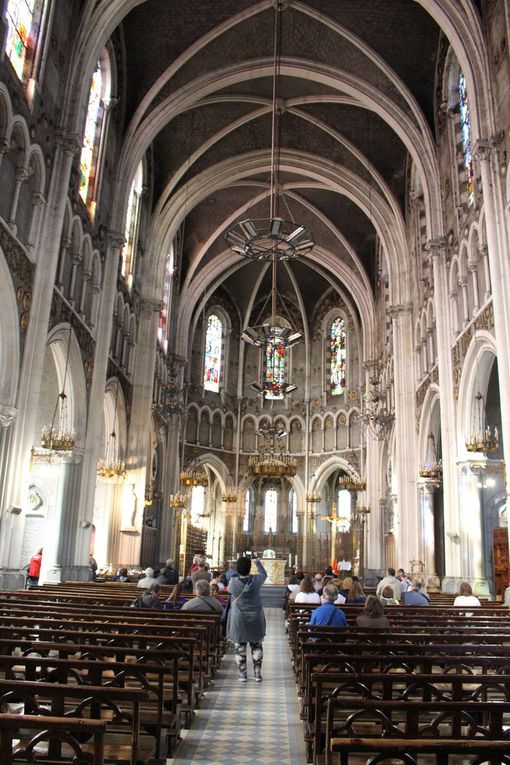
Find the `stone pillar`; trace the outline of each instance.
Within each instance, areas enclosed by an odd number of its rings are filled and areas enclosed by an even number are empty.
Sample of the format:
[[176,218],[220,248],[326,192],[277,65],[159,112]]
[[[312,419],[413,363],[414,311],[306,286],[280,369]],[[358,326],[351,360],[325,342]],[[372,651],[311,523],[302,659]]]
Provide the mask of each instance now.
[[7,41],[8,26],[5,14],[7,9],[8,0],[0,0],[0,64],[4,61],[6,41]]
[[462,560],[461,577],[471,583],[476,594],[486,597],[490,596],[490,586],[487,575],[487,564],[485,554],[484,526],[482,492],[483,471],[486,466],[486,458],[467,460],[459,464],[460,499],[462,510],[462,523],[460,527],[459,541],[462,552]]
[[[21,538],[25,519],[24,514],[14,515],[8,513],[9,506],[26,507],[30,480],[30,461],[31,449],[34,443],[34,428],[39,397],[42,384],[42,375],[54,285],[60,246],[60,242],[71,168],[74,156],[80,145],[75,136],[65,137],[59,136],[56,143],[48,192],[48,203],[44,210],[44,218],[40,227],[40,238],[34,245],[36,264],[29,324],[27,331],[20,375],[17,398],[18,416],[13,424],[9,456],[1,477],[3,488],[2,527],[12,526],[12,533]],[[3,572],[9,567],[9,554],[4,545],[0,547],[0,588],[4,582]]]
[[434,515],[434,494],[439,485],[437,481],[425,478],[418,479],[418,487],[420,499],[420,521],[421,545],[418,551],[418,559],[422,561],[424,565],[424,573],[423,577],[427,586],[438,587],[440,583],[435,568],[435,538]]
[[439,396],[441,412],[441,436],[443,467],[444,527],[453,535],[445,537],[445,569],[453,576],[460,576],[460,548],[456,541],[459,532],[460,524],[457,472],[455,466],[457,456],[456,425],[457,420],[453,384],[451,346],[452,332],[450,310],[450,299],[448,293],[447,260],[449,252],[446,236],[426,242],[426,247],[432,262],[434,285],[434,304],[436,320]]
[[[123,236],[109,232],[107,239],[107,249],[103,277],[103,286],[99,313],[98,326],[102,329],[97,333],[94,360],[94,365],[90,392],[84,453],[79,500],[73,511],[76,521],[75,529],[83,522],[93,524],[94,498],[97,479],[97,463],[103,448],[101,441],[103,430],[103,405],[108,365],[114,303],[115,299],[119,255],[123,240]],[[88,557],[90,541],[90,534],[77,537],[74,554],[76,563],[88,568]]]
[[[508,286],[510,282],[510,255],[505,213],[505,196],[501,171],[505,164],[501,160],[500,153],[503,149],[501,134],[486,140],[478,140],[475,147],[475,155],[480,168],[483,191],[483,200],[486,219],[486,227],[489,264],[490,268],[494,314],[494,326],[496,342],[498,349],[498,369],[501,416],[504,456],[506,463],[510,465],[510,312],[508,308]],[[510,470],[506,478],[506,490],[510,493]]]
[[397,540],[397,555],[399,561],[408,561],[410,555],[414,555],[419,546],[419,522],[416,492],[416,444],[414,380],[412,310],[411,305],[392,305],[389,309],[393,324],[395,390],[399,392],[395,402],[396,427],[396,461],[395,470],[398,482],[399,520],[399,534]]

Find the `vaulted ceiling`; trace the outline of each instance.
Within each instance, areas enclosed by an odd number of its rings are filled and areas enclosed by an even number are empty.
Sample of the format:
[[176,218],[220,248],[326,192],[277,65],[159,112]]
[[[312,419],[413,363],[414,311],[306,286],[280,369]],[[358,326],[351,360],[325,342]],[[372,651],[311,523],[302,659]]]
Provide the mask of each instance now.
[[[280,183],[284,190],[281,215],[305,223],[313,233],[319,252],[328,253],[368,290],[377,288],[376,229],[371,207],[380,203],[395,215],[405,216],[410,154],[396,125],[405,122],[422,134],[434,135],[435,76],[441,34],[438,25],[417,1],[409,0],[294,0],[283,2],[279,94],[284,106],[280,122],[281,166]],[[183,284],[191,265],[194,278],[203,278],[210,264],[226,256],[225,229],[239,217],[267,217],[270,174],[271,120],[275,10],[272,0],[147,0],[129,13],[122,23],[125,52],[125,128],[152,126],[153,210],[161,212],[184,187],[185,238],[181,279]],[[289,266],[296,279],[308,317],[330,285],[349,291],[344,278],[317,258]],[[213,285],[223,285],[244,315],[261,267],[239,260],[237,272],[226,270]],[[293,280],[283,274],[279,287],[295,303]],[[369,202],[362,208],[353,189],[363,186]],[[261,293],[268,288],[269,280],[261,280]],[[195,181],[201,193],[191,193]]]

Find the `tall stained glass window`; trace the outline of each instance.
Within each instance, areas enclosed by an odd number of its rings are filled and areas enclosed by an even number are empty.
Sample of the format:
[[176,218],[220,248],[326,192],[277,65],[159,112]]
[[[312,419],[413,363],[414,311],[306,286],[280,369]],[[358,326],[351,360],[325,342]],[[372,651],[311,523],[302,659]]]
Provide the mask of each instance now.
[[124,235],[125,242],[122,251],[122,263],[121,267],[122,275],[127,278],[134,273],[135,267],[135,258],[138,235],[138,226],[140,211],[140,199],[142,191],[143,173],[142,163],[140,163],[135,174],[131,187],[128,202],[128,207],[126,217],[126,223]]
[[468,195],[468,205],[472,205],[474,200],[473,180],[474,176],[471,128],[471,124],[466,81],[463,73],[460,73],[458,83],[459,104],[460,112],[460,125],[461,131],[465,173]]
[[41,14],[36,12],[38,7],[43,5],[35,0],[9,0],[6,11],[7,31],[6,52],[20,80],[30,76],[39,30],[37,15],[40,19]]
[[267,533],[271,531],[274,533],[277,529],[277,491],[273,489],[270,489],[265,492],[264,503],[264,532]]
[[343,392],[346,387],[346,337],[345,320],[342,318],[338,318],[331,324],[330,335],[330,378],[331,394],[337,395]]
[[283,391],[285,383],[285,342],[276,334],[267,338],[265,350],[265,397],[268,399],[282,399],[284,395]]
[[80,181],[79,194],[93,216],[95,207],[96,182],[99,168],[100,147],[103,131],[103,122],[105,114],[105,104],[108,100],[110,95],[109,61],[107,52],[105,50],[94,71],[91,81],[83,141],[83,145],[80,157]]
[[214,392],[219,392],[219,388],[221,368],[221,357],[223,334],[223,324],[219,317],[212,313],[208,318],[205,342],[204,375],[204,389]]
[[337,515],[339,519],[337,523],[337,530],[342,533],[346,533],[350,531],[352,519],[351,498],[351,493],[346,490],[339,490],[337,495],[338,505],[338,511]]
[[166,354],[168,347],[168,320],[170,307],[172,283],[173,274],[175,269],[174,264],[174,249],[173,244],[166,258],[163,285],[162,306],[159,313],[158,332],[158,341]]

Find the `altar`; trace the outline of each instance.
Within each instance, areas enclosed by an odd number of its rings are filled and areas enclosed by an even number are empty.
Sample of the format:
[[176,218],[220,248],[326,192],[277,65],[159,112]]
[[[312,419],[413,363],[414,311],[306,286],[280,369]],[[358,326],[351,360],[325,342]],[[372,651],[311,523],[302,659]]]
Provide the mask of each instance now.
[[[279,559],[272,557],[259,558],[260,559],[267,573],[267,578],[263,585],[278,585],[285,586],[285,567],[287,563],[287,559]],[[254,561],[252,561],[251,574],[256,575],[258,572]]]

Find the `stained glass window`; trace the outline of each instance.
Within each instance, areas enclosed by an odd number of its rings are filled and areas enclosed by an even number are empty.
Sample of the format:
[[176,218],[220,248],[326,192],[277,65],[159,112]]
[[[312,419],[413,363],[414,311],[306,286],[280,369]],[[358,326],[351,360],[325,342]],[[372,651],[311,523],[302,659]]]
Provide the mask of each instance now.
[[285,343],[275,331],[274,336],[271,336],[266,339],[265,356],[265,398],[270,399],[282,399],[284,396],[283,390],[285,385]]
[[204,389],[214,392],[219,392],[219,387],[221,368],[221,357],[223,333],[223,324],[217,315],[213,314],[208,317],[205,344],[204,375]]
[[331,324],[330,335],[330,378],[331,394],[336,395],[342,393],[346,387],[346,339],[345,320],[342,318],[338,318]]
[[158,328],[158,341],[166,354],[168,346],[168,319],[171,299],[172,279],[174,272],[174,251],[172,246],[165,262],[165,268],[163,284],[162,306],[160,310]]
[[38,36],[39,26],[35,17],[36,11],[36,0],[9,0],[6,11],[7,29],[6,53],[21,81],[24,76],[30,76],[30,69],[33,59]]
[[463,73],[460,73],[458,83],[459,104],[460,112],[460,123],[464,161],[465,174],[468,193],[468,205],[472,205],[474,200],[473,177],[474,179],[473,159],[470,115],[467,90],[466,81]]
[[140,208],[139,203],[142,190],[143,174],[142,164],[140,163],[135,174],[131,187],[129,196],[124,236],[125,242],[122,251],[122,265],[121,269],[124,277],[134,274],[135,255],[137,243],[138,224]]
[[[99,148],[102,132],[102,126],[104,114],[104,104],[109,96],[107,89],[107,81],[104,75],[104,64],[99,59],[91,81],[82,150],[80,158],[80,184],[79,193],[81,198],[93,213],[94,209],[94,202],[93,198],[98,167]],[[104,56],[107,62],[107,55],[105,51]]]
[[277,490],[271,489],[265,492],[264,503],[264,532],[267,533],[271,532],[275,533],[277,529]]

